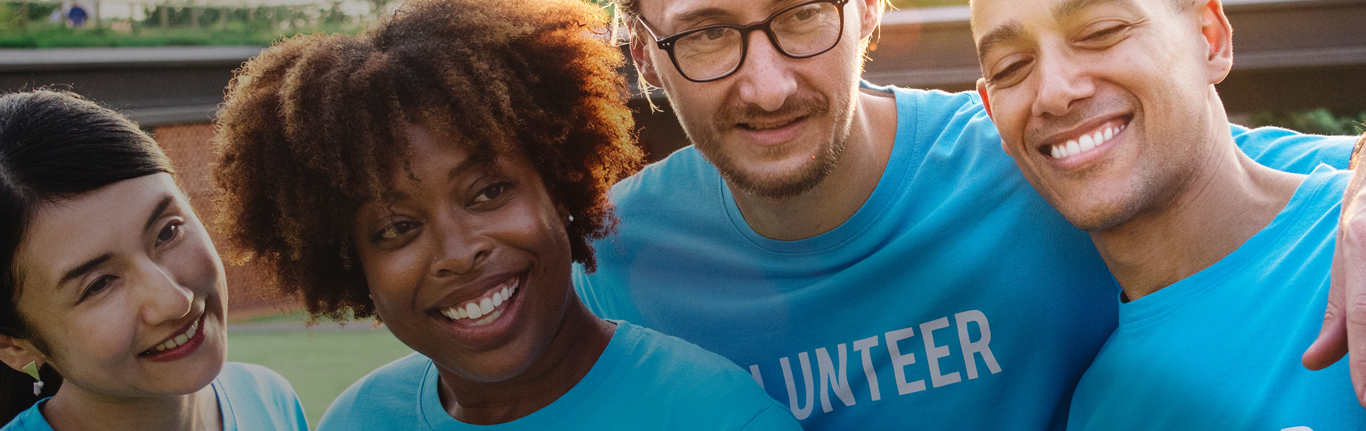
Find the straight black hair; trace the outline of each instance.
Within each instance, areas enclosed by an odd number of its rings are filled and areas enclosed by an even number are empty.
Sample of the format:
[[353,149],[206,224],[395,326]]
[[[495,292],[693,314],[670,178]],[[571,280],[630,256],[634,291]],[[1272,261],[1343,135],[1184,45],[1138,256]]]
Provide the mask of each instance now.
[[[18,312],[17,303],[22,288],[14,258],[33,216],[41,206],[73,198],[119,181],[159,173],[175,174],[170,161],[153,140],[128,118],[70,92],[36,90],[0,96],[0,335],[27,340],[44,352],[47,347]],[[32,377],[6,367],[0,367],[0,424],[5,424],[39,400],[32,392]],[[42,396],[52,396],[61,385],[61,377],[50,366],[39,371],[45,383]]]

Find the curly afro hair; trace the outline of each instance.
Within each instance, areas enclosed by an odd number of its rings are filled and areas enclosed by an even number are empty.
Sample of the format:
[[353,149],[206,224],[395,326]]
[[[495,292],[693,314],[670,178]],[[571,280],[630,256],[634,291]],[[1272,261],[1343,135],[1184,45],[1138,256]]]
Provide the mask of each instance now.
[[361,204],[384,199],[396,169],[406,169],[410,155],[405,131],[408,124],[420,124],[469,147],[470,152],[488,164],[496,154],[517,151],[533,163],[552,197],[573,216],[567,228],[573,259],[590,271],[596,268],[590,241],[608,235],[615,223],[606,193],[611,185],[640,168],[643,152],[634,145],[624,81],[615,71],[624,63],[620,52],[605,41],[605,13],[579,0],[416,0],[407,4],[359,36],[313,34],[284,40],[245,64],[228,88],[227,100],[218,116],[216,143],[220,155],[213,176],[219,189],[217,225],[226,238],[230,260],[240,263],[251,261],[259,264],[269,288],[300,297],[312,318],[373,317],[374,305],[350,240],[352,218]]

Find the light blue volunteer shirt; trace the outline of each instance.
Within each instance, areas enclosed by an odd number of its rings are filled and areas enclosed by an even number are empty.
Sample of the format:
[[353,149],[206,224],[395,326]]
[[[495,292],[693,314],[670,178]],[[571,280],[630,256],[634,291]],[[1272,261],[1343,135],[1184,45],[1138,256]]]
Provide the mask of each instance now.
[[1079,383],[1072,402],[1068,430],[1174,430],[1321,431],[1366,429],[1366,412],[1356,400],[1345,360],[1319,372],[1304,369],[1299,358],[1319,333],[1329,288],[1329,270],[1333,255],[1343,191],[1352,172],[1336,171],[1324,166],[1303,182],[1287,205],[1271,223],[1222,260],[1189,277],[1142,298],[1119,304],[1119,325]]
[[[695,343],[735,361],[811,430],[898,429],[1038,430],[1063,428],[1072,389],[1117,322],[1113,297],[1118,290],[1087,234],[1068,224],[1022,177],[975,94],[885,88],[895,93],[899,118],[894,149],[875,191],[855,214],[837,228],[808,239],[781,242],[760,236],[746,223],[718,172],[694,147],[686,147],[612,188],[620,222],[616,236],[594,243],[599,269],[589,276],[576,267],[575,283],[588,307],[603,317],[627,320]],[[1354,139],[1307,137],[1273,129],[1248,130],[1235,126],[1236,140],[1263,164],[1307,174],[1320,160],[1345,167]]]
[[[253,364],[227,362],[219,375],[211,384],[217,396],[226,431],[256,431],[260,430],[283,431],[308,431],[307,421],[301,405],[291,385],[282,376],[267,368]],[[0,431],[54,431],[40,411],[40,406],[48,401],[51,397],[41,400],[20,414]]]
[[454,419],[444,410],[438,395],[438,372],[432,360],[416,352],[375,370],[342,393],[323,416],[317,431],[349,430],[386,431],[432,430],[437,431],[476,430],[516,431],[571,430],[690,430],[801,431],[799,425],[783,407],[767,397],[742,371],[723,358],[684,341],[624,322],[617,322],[617,327],[606,349],[583,379],[553,403],[531,414],[508,423],[492,425],[470,425]]

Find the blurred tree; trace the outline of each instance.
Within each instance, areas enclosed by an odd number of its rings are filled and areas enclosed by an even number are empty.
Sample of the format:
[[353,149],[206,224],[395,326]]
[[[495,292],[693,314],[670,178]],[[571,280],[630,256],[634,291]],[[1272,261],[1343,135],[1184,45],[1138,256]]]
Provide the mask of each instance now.
[[1260,112],[1252,114],[1249,118],[1248,125],[1253,127],[1272,126],[1285,128],[1305,133],[1332,135],[1359,135],[1366,129],[1366,110],[1355,114],[1347,113],[1337,113],[1324,108],[1311,110],[1272,112]]

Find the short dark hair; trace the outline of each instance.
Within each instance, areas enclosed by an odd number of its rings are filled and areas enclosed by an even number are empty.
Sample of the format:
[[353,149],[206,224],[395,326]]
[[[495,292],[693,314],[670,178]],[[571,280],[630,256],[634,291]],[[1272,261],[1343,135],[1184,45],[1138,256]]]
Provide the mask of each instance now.
[[216,140],[221,155],[213,176],[221,191],[217,224],[226,237],[230,260],[261,263],[268,288],[300,297],[312,318],[373,317],[375,308],[350,238],[352,218],[360,204],[383,200],[397,166],[408,166],[407,124],[420,124],[469,146],[475,157],[486,159],[511,151],[524,155],[537,170],[553,199],[573,217],[567,228],[573,259],[591,270],[596,266],[590,241],[607,235],[614,221],[606,193],[612,184],[639,168],[643,156],[631,137],[632,122],[623,79],[615,71],[624,62],[619,50],[607,44],[604,12],[579,0],[420,0],[407,3],[360,36],[310,34],[285,40],[245,64],[229,88],[227,101],[220,112]]
[[[46,90],[0,95],[0,335],[27,340],[41,350],[47,350],[36,332],[26,324],[17,307],[21,287],[15,256],[34,214],[44,205],[67,200],[120,181],[158,173],[174,173],[171,163],[154,141],[128,118],[72,93]],[[31,395],[31,378],[19,372],[7,369],[0,372],[0,423],[6,423],[40,398]],[[60,377],[48,366],[41,371],[45,382],[44,394],[51,395],[60,387]]]

